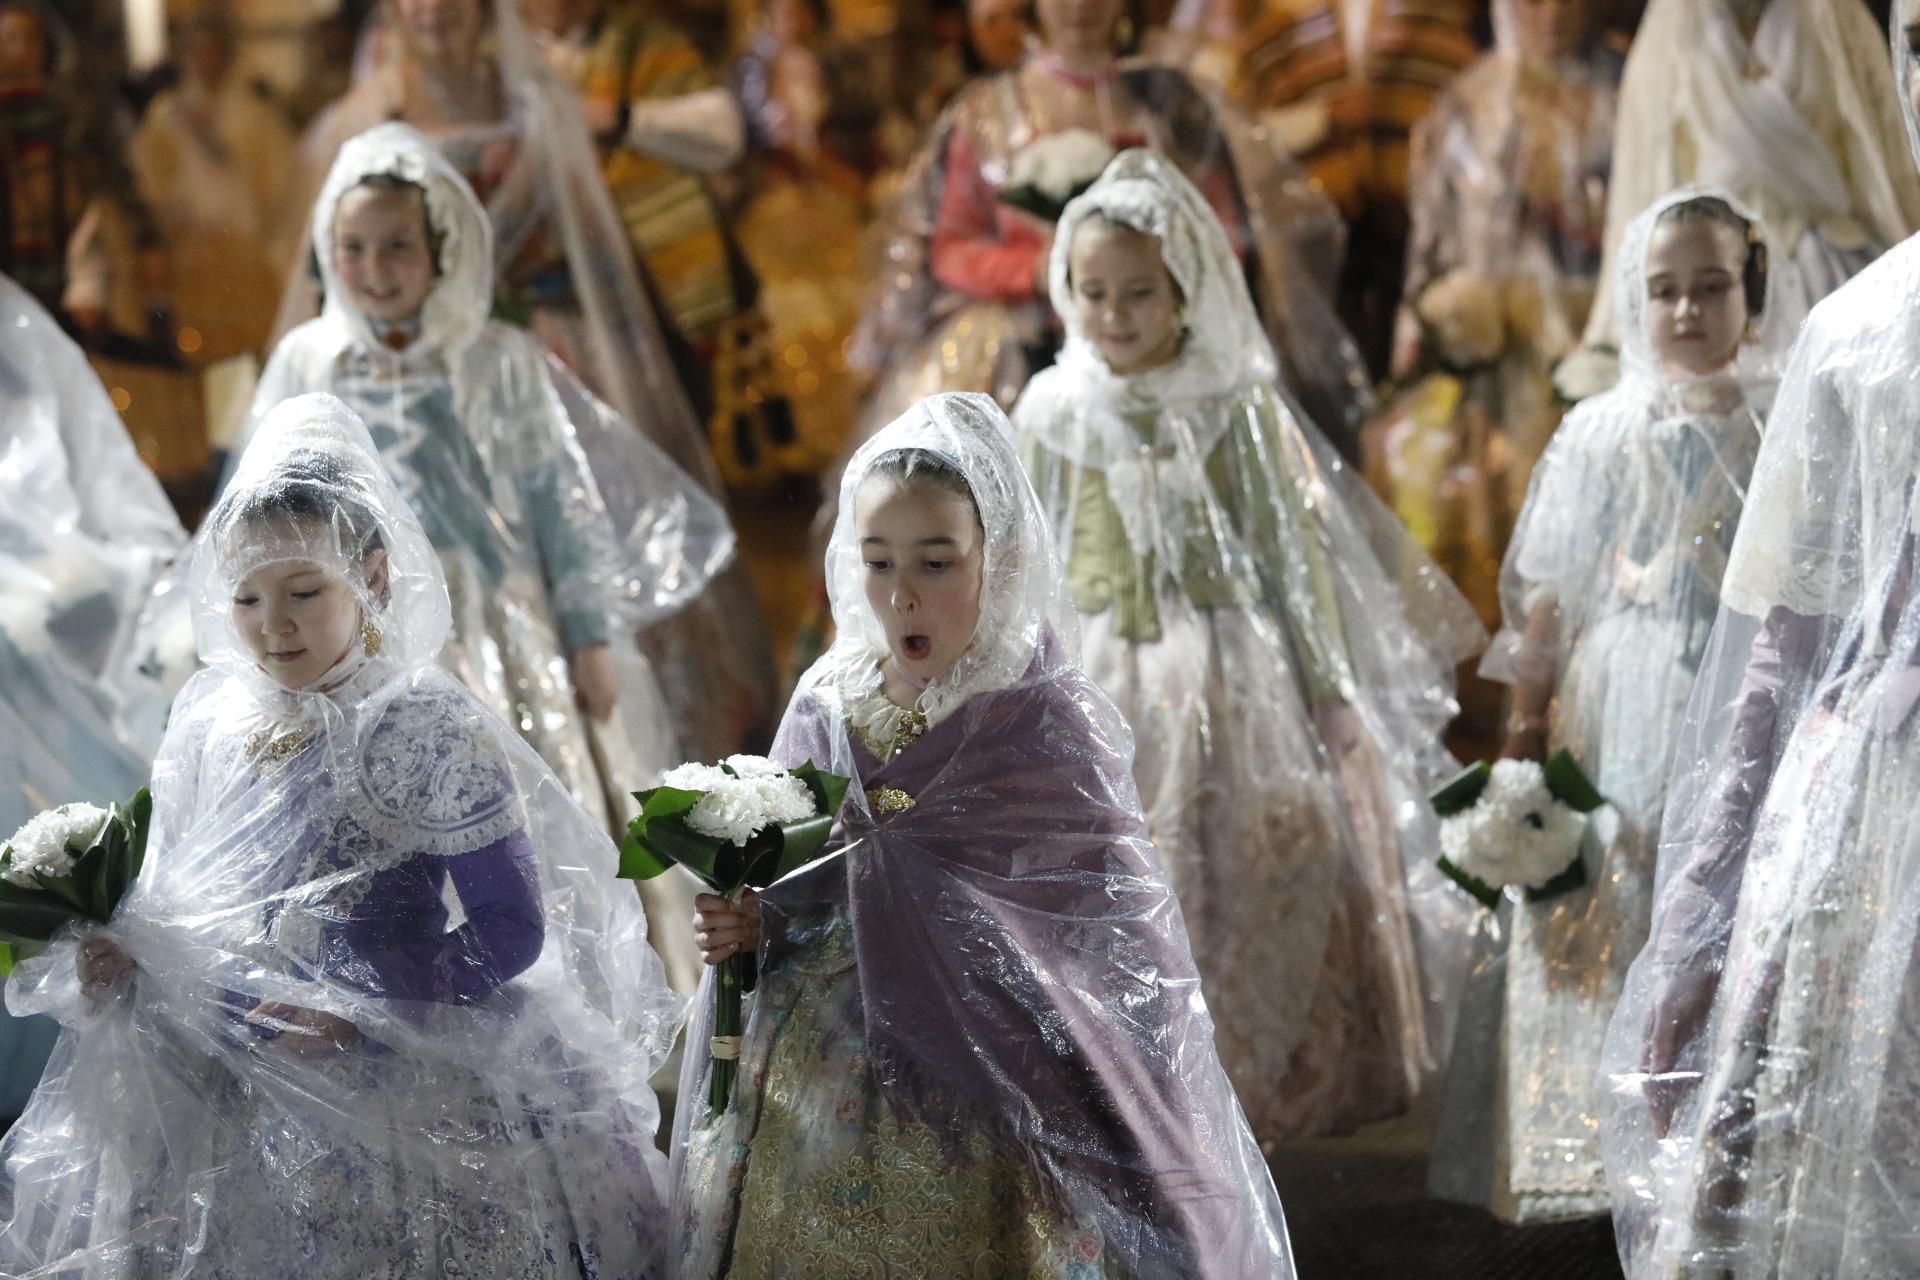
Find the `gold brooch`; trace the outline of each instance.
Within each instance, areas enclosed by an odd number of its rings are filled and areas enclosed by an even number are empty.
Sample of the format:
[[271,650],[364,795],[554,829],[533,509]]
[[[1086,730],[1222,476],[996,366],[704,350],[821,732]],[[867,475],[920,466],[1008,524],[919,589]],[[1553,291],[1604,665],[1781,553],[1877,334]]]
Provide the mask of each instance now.
[[866,789],[866,795],[870,808],[876,813],[889,816],[903,812],[914,807],[917,801],[910,794],[897,788],[883,786]]

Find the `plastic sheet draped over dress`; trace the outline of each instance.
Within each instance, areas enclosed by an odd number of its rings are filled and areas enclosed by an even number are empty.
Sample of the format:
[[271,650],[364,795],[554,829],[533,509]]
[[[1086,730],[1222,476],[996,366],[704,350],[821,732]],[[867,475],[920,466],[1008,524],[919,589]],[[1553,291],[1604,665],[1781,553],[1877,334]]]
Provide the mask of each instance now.
[[[813,762],[854,777],[835,854],[762,895],[766,937],[733,1102],[720,1118],[687,1108],[675,1124],[684,1277],[838,1274],[859,1266],[921,1276],[1291,1277],[1282,1209],[1219,1061],[1179,908],[1146,832],[1129,769],[1132,738],[1111,704],[1073,663],[1074,621],[1046,520],[1019,465],[1004,417],[985,396],[939,396],[926,402],[864,446],[850,466],[828,564],[839,639],[803,680],[774,748],[782,763]],[[918,701],[927,726],[914,741],[908,714],[879,695],[884,639],[867,599],[853,500],[874,462],[896,449],[928,450],[965,477],[985,532],[981,618],[969,649]],[[704,1096],[704,1057],[691,1053],[681,1097]]]
[[[1915,578],[1920,454],[1911,424],[1920,405],[1920,322],[1911,303],[1920,287],[1920,240],[1896,246],[1814,309],[1787,364],[1723,584],[1721,610],[1688,714],[1662,838],[1652,930],[1611,1026],[1604,1073],[1610,1104],[1603,1131],[1623,1261],[1634,1280],[1682,1272],[1752,1277],[1909,1275],[1919,1268],[1920,1037],[1915,1030],[1920,844],[1911,787],[1920,758],[1920,579]],[[1914,68],[1904,25],[1918,17],[1909,1],[1895,6],[1895,59],[1911,136]]]
[[[144,870],[110,926],[62,935],[8,980],[9,1008],[53,1014],[65,1027],[46,1079],[6,1139],[0,1266],[9,1276],[308,1277],[459,1273],[553,1277],[662,1275],[663,1162],[651,1143],[659,1112],[648,1084],[680,1024],[633,896],[609,892],[615,846],[508,726],[434,664],[450,620],[439,559],[348,409],[328,396],[289,400],[265,425],[196,547],[190,583],[201,669],[182,693],[153,773],[154,819]],[[256,667],[238,616],[280,588],[251,577],[299,562],[322,576],[286,580],[320,592],[380,632],[376,653],[359,644],[304,689],[287,690]],[[88,991],[76,979],[83,938],[110,939],[137,967],[123,985]],[[333,1019],[321,1044],[263,1012],[269,1002]]]
[[[157,481],[140,460],[114,407],[78,349],[45,309],[23,287],[0,275],[0,522],[0,840],[44,809],[66,802],[124,800],[146,780],[149,753],[122,713],[152,683],[137,670],[137,615],[153,581],[186,538]],[[54,1024],[0,1017],[0,1118],[19,1114],[54,1042]]]
[[[576,94],[551,70],[520,15],[517,0],[460,0],[481,14],[470,89],[493,88],[502,110],[498,118],[425,131],[481,197],[493,230],[495,313],[528,327],[616,414],[623,428],[587,438],[588,460],[604,491],[619,488],[616,477],[633,464],[626,448],[637,431],[717,496],[722,488],[705,429],[685,394],[645,275],[610,196]],[[735,561],[673,618],[659,620],[642,635],[692,754],[708,759],[740,749],[742,742],[766,737],[776,713],[772,654],[744,566]],[[409,83],[421,78],[397,18],[382,33],[382,57],[364,79],[318,117],[303,143],[302,199],[312,199],[345,141],[383,122],[410,119]],[[318,282],[310,270],[304,246],[280,313],[282,333],[319,311]]]
[[1695,197],[1720,198],[1758,230],[1758,219],[1723,192],[1689,189],[1670,194],[1642,213],[1624,237],[1617,294],[1623,301],[1623,377],[1615,387],[1574,406],[1537,466],[1502,575],[1505,622],[1481,668],[1483,676],[1518,686],[1516,708],[1548,708],[1547,751],[1569,750],[1610,804],[1593,819],[1583,851],[1586,886],[1539,903],[1509,898],[1475,955],[1443,1100],[1430,1181],[1447,1198],[1488,1204],[1503,1218],[1525,1222],[1601,1214],[1609,1207],[1598,1129],[1604,1095],[1595,1082],[1607,1025],[1651,915],[1655,855],[1669,777],[1696,674],[1706,656],[1723,575],[1778,376],[1784,335],[1763,306],[1734,364],[1706,379],[1676,380],[1660,366],[1647,321],[1647,254],[1664,214]]
[[[1034,378],[1013,414],[1030,474],[1058,540],[1082,635],[1082,667],[1118,705],[1140,739],[1134,767],[1150,831],[1183,902],[1226,1063],[1262,1142],[1342,1130],[1401,1109],[1441,1051],[1472,914],[1431,866],[1438,828],[1423,796],[1456,769],[1440,738],[1454,712],[1453,671],[1486,637],[1466,603],[1299,411],[1252,304],[1225,232],[1194,186],[1154,152],[1126,151],[1063,216],[1051,259],[1051,299],[1068,335],[1058,363]],[[1068,271],[1075,233],[1097,218],[1154,236],[1184,303],[1188,333],[1174,361],[1132,377],[1112,373],[1083,327]]]

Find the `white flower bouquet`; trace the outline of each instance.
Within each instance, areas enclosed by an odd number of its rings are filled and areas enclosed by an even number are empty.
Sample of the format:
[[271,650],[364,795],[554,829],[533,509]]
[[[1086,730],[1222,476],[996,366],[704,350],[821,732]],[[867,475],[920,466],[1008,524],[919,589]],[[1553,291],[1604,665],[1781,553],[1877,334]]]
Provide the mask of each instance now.
[[144,787],[126,804],[104,810],[89,804],[68,804],[37,814],[0,847],[0,973],[11,972],[16,947],[45,945],[61,927],[75,922],[108,923],[142,868],[151,813],[151,797]]
[[[665,774],[661,786],[633,794],[642,807],[622,843],[619,876],[637,880],[653,879],[675,864],[685,867],[717,894],[737,903],[747,889],[763,889],[819,857],[850,785],[849,778],[820,771],[810,763],[790,771],[760,756],[735,755],[716,765],[683,764]],[[709,1102],[715,1114],[724,1110],[731,1093],[743,1027],[742,994],[754,984],[756,959],[748,955],[731,957],[718,966],[715,975]]]
[[1013,156],[997,199],[1047,222],[1058,222],[1068,203],[1093,185],[1117,153],[1107,139],[1089,130],[1071,129],[1035,139]]
[[1500,287],[1482,276],[1465,270],[1455,270],[1432,282],[1418,298],[1415,310],[1430,346],[1445,368],[1465,373],[1498,359],[1508,342],[1507,307]]
[[1441,818],[1439,870],[1490,909],[1497,907],[1503,889],[1523,887],[1530,901],[1541,901],[1582,886],[1587,881],[1580,853],[1590,814],[1606,802],[1564,749],[1544,763],[1510,759],[1476,764],[1433,793],[1430,799]]

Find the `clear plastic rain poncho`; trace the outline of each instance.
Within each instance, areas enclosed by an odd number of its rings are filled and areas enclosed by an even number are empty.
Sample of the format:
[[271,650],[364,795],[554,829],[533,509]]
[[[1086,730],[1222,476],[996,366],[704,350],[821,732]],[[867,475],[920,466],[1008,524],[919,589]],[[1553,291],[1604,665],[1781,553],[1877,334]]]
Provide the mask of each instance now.
[[[1501,907],[1501,929],[1482,939],[1463,1003],[1433,1163],[1432,1183],[1449,1198],[1485,1203],[1509,1220],[1536,1221],[1605,1213],[1609,1205],[1597,1129],[1603,1096],[1594,1084],[1606,1029],[1630,963],[1646,939],[1662,810],[1694,680],[1706,655],[1727,561],[1779,371],[1782,338],[1768,305],[1765,242],[1756,216],[1721,191],[1688,189],[1670,194],[1642,213],[1624,237],[1616,295],[1623,299],[1623,376],[1615,388],[1577,404],[1560,426],[1538,467],[1502,573],[1505,623],[1481,669],[1484,676],[1517,686],[1514,714],[1548,714],[1547,750],[1568,749],[1610,804],[1593,818],[1584,851],[1588,886],[1538,903],[1509,900]],[[1727,369],[1706,378],[1678,382],[1658,362],[1647,320],[1647,256],[1655,231],[1676,207],[1703,197],[1719,200],[1751,229],[1734,285],[1747,293],[1754,334]]]
[[[550,1277],[662,1275],[663,1162],[652,1142],[659,1110],[647,1083],[678,1031],[681,1005],[667,990],[636,899],[613,884],[616,847],[510,728],[434,663],[450,624],[440,559],[348,409],[328,396],[290,400],[267,421],[197,546],[190,580],[201,669],[182,692],[153,774],[154,816],[144,870],[110,926],[88,932],[117,946],[137,967],[121,985],[86,990],[77,981],[76,935],[16,967],[5,992],[10,1010],[53,1013],[65,1026],[47,1077],[6,1139],[0,1270],[11,1276],[265,1277],[460,1274]],[[302,690],[283,688],[258,667],[242,626],[308,640],[320,608],[357,611],[347,654]],[[277,579],[293,563],[314,574]]]
[[[1075,622],[1046,519],[1018,462],[1005,418],[987,396],[935,396],[867,443],[849,465],[827,566],[839,638],[802,681],[773,750],[785,765],[809,761],[852,777],[837,853],[764,892],[762,958],[731,1108],[717,1119],[684,1111],[675,1126],[686,1278],[865,1273],[923,1276],[1291,1277],[1292,1265],[1279,1201],[1217,1055],[1180,911],[1145,828],[1130,770],[1133,738],[1112,705],[1073,663]],[[963,478],[985,533],[981,616],[969,649],[908,711],[880,693],[884,634],[867,598],[853,508],[863,479],[901,449]],[[704,1097],[705,1056],[691,1054],[681,1097]]]
[[[494,247],[486,210],[440,149],[409,125],[386,123],[342,146],[312,213],[326,310],[282,339],[264,373],[253,404],[256,422],[288,396],[321,390],[343,397],[364,420],[395,483],[421,519],[442,559],[453,601],[452,644],[442,660],[516,725],[590,809],[623,821],[630,791],[683,757],[652,671],[634,643],[635,630],[672,614],[703,590],[732,554],[734,537],[723,510],[695,481],[597,401],[525,331],[488,318],[494,287]],[[342,199],[363,183],[386,179],[421,187],[436,261],[436,281],[402,350],[387,345],[388,329],[359,308],[340,280],[332,227]],[[615,733],[576,710],[566,660],[584,646],[611,644],[621,674]],[[587,451],[596,434],[624,436],[590,468]]]
[[[526,326],[616,412],[598,432],[577,421],[597,481],[610,504],[618,508],[621,477],[637,464],[628,448],[637,429],[717,496],[721,486],[706,432],[687,397],[649,286],[606,185],[577,95],[552,71],[521,17],[517,0],[449,0],[436,28],[440,40],[469,29],[475,32],[464,83],[431,84],[395,6],[388,6],[379,59],[364,79],[316,120],[302,146],[306,177],[298,198],[312,200],[346,141],[390,120],[418,124],[480,197],[492,227],[495,270],[489,304],[501,318]],[[654,625],[641,639],[655,662],[690,754],[713,759],[767,733],[777,712],[770,644],[744,566],[736,560],[679,613]],[[282,332],[319,310],[318,284],[303,253],[282,308]],[[498,115],[474,122],[435,127],[437,91],[471,111],[475,102],[493,103]]]
[[[91,687],[111,716],[146,695],[153,681],[136,668],[142,647],[135,620],[147,592],[185,543],[186,536],[160,484],[138,455],[123,423],[82,353],[48,312],[15,282],[0,275],[0,473],[0,597],[5,633],[41,674],[0,679],[0,701],[33,698],[30,688],[50,692],[53,683]],[[10,794],[0,809],[0,826],[18,798]],[[23,802],[36,809],[49,801],[29,796]],[[145,746],[131,729],[114,732]],[[34,764],[52,764],[36,752]],[[14,740],[0,738],[0,751]]]
[[[1431,1062],[1429,1040],[1444,1037],[1445,980],[1424,992],[1408,899],[1408,870],[1426,880],[1451,953],[1464,958],[1468,914],[1430,867],[1438,829],[1422,797],[1455,769],[1440,740],[1454,712],[1453,669],[1486,638],[1465,602],[1305,420],[1286,386],[1223,229],[1196,188],[1154,152],[1124,152],[1063,216],[1050,261],[1051,298],[1068,335],[1058,363],[1036,376],[1014,411],[1028,468],[1060,546],[1089,676],[1114,700],[1140,738],[1134,766],[1148,823],[1189,920],[1225,1060],[1262,1142],[1343,1129],[1399,1110]],[[1180,294],[1187,335],[1175,361],[1134,377],[1113,374],[1084,330],[1068,271],[1075,234],[1102,221],[1154,236]]]
[[[1920,455],[1911,425],[1920,407],[1920,240],[1897,245],[1812,312],[1783,376],[1722,586],[1722,607],[1687,717],[1662,836],[1652,935],[1632,969],[1609,1035],[1603,1080],[1611,1103],[1602,1128],[1623,1258],[1634,1280],[1691,1272],[1756,1277],[1896,1277],[1920,1271],[1920,1038],[1915,1029],[1916,929],[1920,927],[1920,829],[1912,788],[1920,767],[1920,559],[1916,558]],[[1905,25],[1917,16],[1910,0],[1896,7],[1894,31],[1903,104],[1916,76]]]
[[[1778,252],[1774,262],[1774,305],[1792,333],[1812,306],[1880,252],[1920,228],[1920,176],[1906,150],[1875,24],[1865,6],[1824,0],[1652,0],[1637,30],[1621,86],[1607,218],[1607,261],[1585,336],[1589,346],[1619,346],[1621,330],[1615,294],[1616,262],[1626,228],[1639,213],[1675,187],[1699,183],[1727,189],[1759,213]],[[1752,38],[1742,33],[1742,19],[1752,22]]]
[[[123,801],[146,780],[148,755],[122,715],[124,704],[151,683],[135,669],[135,620],[146,591],[186,538],[160,486],[139,458],[116,411],[78,348],[24,288],[0,275],[0,536],[0,840],[44,809],[72,800]],[[53,1041],[53,1023],[0,1017],[0,1116],[17,1115],[24,1105]]]

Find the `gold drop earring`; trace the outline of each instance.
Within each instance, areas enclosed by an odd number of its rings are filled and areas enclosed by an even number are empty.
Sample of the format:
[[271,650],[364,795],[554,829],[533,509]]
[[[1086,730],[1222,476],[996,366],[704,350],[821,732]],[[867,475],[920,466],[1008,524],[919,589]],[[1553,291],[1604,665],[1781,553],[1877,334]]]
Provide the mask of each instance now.
[[383,644],[383,637],[381,632],[371,619],[363,618],[361,633],[364,654],[370,658],[375,656],[381,651]]

